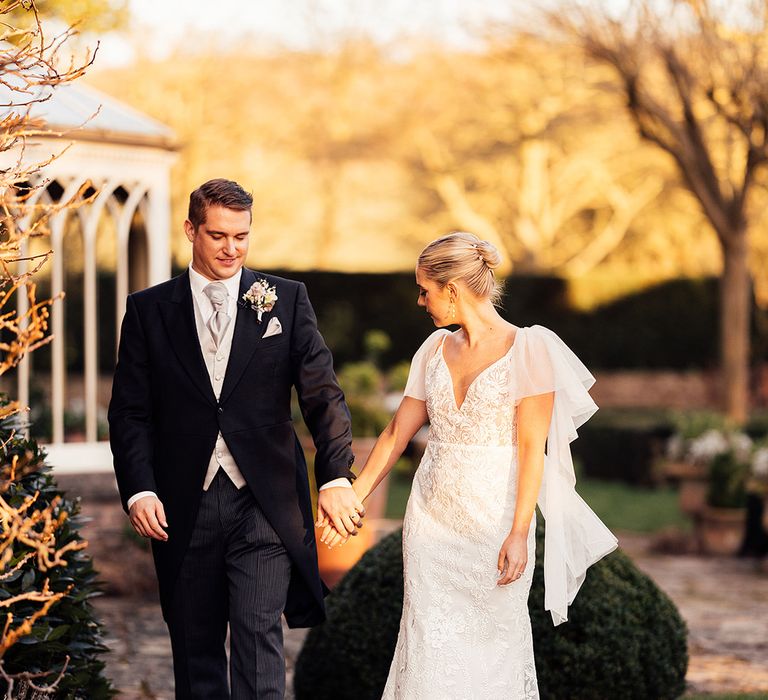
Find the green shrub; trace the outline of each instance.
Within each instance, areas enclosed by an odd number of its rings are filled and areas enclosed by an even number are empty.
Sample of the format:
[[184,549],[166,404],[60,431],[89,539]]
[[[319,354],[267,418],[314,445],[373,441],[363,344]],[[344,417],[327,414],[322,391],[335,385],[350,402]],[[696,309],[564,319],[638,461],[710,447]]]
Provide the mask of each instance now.
[[403,583],[401,533],[400,529],[367,552],[337,586],[327,601],[327,621],[310,631],[297,662],[294,678],[294,689],[297,700],[380,700],[394,651],[402,609]]
[[379,399],[361,397],[352,395],[346,397],[346,402],[351,414],[352,432],[355,437],[377,437],[389,423],[391,416],[382,405]]
[[[629,700],[664,700],[679,697],[684,690],[687,661],[685,625],[671,600],[621,552],[615,552],[591,568],[584,584],[571,609],[569,622],[554,628],[549,614],[543,610],[543,527],[539,526],[536,568],[529,602],[541,699],[572,700],[616,699]],[[297,700],[380,700],[396,642],[403,597],[401,535],[398,530],[368,552],[336,588],[328,601],[328,620],[311,631],[298,658],[294,682]]]
[[410,370],[410,361],[404,361],[395,365],[389,372],[387,376],[387,382],[389,390],[395,392],[403,392],[406,386]]
[[365,351],[366,359],[378,367],[382,357],[391,347],[391,339],[387,333],[378,329],[373,329],[366,332],[363,340]]
[[[101,641],[102,631],[89,601],[100,592],[88,550],[69,551],[63,556],[67,563],[41,572],[34,557],[0,583],[0,599],[4,600],[32,590],[41,590],[47,578],[52,592],[60,592],[72,586],[70,592],[51,607],[48,613],[36,621],[30,633],[8,649],[3,658],[4,670],[11,674],[53,672],[36,681],[39,686],[51,683],[62,669],[66,656],[70,657],[66,672],[59,684],[55,697],[59,700],[99,700],[111,697],[115,694],[103,673],[105,664],[99,657],[108,650]],[[39,509],[50,505],[57,497],[61,499],[53,512],[54,516],[64,515],[66,519],[56,533],[57,548],[82,539],[78,532],[79,502],[63,498],[44,462],[44,454],[35,441],[13,438],[5,446],[5,460],[11,460],[15,454],[41,467],[11,482],[3,496],[8,504],[15,508],[37,492],[34,508]],[[40,603],[24,601],[13,605],[12,610],[17,621],[28,617],[40,608]],[[9,571],[30,549],[19,546],[8,566]],[[6,431],[1,431],[3,440],[10,439]],[[4,693],[4,684],[0,681],[0,692]]]
[[383,377],[376,365],[369,361],[346,363],[338,373],[339,383],[345,394],[346,402],[351,414],[353,435],[357,437],[364,437],[377,436],[386,426],[391,417],[384,407],[383,402]]
[[345,364],[338,373],[338,379],[341,387],[347,395],[358,396],[375,396],[382,388],[382,377],[380,372],[372,362],[366,361],[354,362]]

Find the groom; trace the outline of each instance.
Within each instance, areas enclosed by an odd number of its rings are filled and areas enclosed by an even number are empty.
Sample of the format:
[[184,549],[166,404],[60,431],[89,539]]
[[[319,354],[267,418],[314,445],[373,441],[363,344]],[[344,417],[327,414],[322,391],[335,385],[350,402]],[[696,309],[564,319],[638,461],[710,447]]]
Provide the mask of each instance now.
[[[306,464],[291,421],[291,388],[295,386],[303,416],[317,447],[314,469],[320,492],[319,507],[341,530],[354,534],[365,512],[350,486],[352,462],[350,416],[303,284],[243,268],[249,244],[252,198],[235,182],[216,178],[191,193],[185,232],[192,245],[192,264],[177,278],[128,296],[109,411],[110,439],[121,498],[136,532],[152,540],[162,608],[171,638],[177,698],[275,700],[284,696],[285,676],[281,619],[283,611],[290,626],[311,626],[324,620],[324,588],[319,577]],[[230,680],[228,684],[225,641],[230,631]]]

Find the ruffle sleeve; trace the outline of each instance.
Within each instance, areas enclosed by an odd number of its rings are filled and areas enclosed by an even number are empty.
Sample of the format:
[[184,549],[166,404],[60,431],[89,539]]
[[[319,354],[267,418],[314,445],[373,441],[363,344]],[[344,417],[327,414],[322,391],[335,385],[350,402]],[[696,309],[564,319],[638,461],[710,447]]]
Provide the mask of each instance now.
[[404,392],[404,396],[408,396],[422,401],[426,401],[426,391],[425,387],[426,367],[428,362],[434,355],[440,340],[450,332],[444,329],[439,329],[430,335],[423,343],[417,351],[412,359],[408,378]]
[[580,360],[555,333],[541,326],[519,329],[514,345],[510,392],[517,406],[525,397],[554,392],[554,405],[547,441],[544,470],[538,501],[538,505],[546,521],[544,563],[545,595],[545,609],[550,611],[555,626],[567,620],[568,610],[585,578],[587,568],[617,548],[617,539],[576,492],[574,468],[569,444],[578,437],[577,430],[597,411],[597,406],[587,391],[596,381]]

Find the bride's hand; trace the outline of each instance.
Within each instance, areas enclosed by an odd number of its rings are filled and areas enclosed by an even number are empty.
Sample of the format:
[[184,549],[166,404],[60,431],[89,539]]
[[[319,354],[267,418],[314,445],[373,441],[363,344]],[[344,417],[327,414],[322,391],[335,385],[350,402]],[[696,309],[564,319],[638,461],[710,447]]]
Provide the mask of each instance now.
[[500,578],[499,578],[496,585],[506,585],[515,581],[521,577],[527,565],[528,557],[527,534],[517,533],[510,533],[505,540],[501,547],[498,558],[498,569]]
[[[345,544],[348,540],[350,535],[346,532],[340,533],[332,524],[326,516],[323,523],[317,523],[325,528],[321,538],[321,542],[331,548]],[[355,481],[352,485],[354,492],[361,502],[367,494],[363,494]]]

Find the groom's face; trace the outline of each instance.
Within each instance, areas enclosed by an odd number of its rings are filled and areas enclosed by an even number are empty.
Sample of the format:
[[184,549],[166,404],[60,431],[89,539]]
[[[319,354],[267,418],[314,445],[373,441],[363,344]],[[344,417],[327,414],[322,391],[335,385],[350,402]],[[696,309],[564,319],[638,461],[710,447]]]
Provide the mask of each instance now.
[[212,205],[207,208],[205,221],[195,228],[189,220],[185,221],[185,233],[192,243],[193,261],[193,268],[208,279],[213,280],[227,279],[235,274],[244,265],[249,245],[249,232],[251,221],[251,212],[247,210],[236,210],[217,205]]

